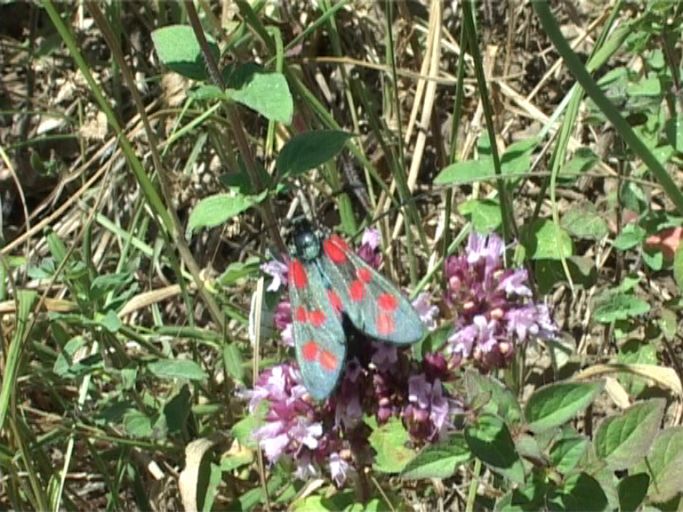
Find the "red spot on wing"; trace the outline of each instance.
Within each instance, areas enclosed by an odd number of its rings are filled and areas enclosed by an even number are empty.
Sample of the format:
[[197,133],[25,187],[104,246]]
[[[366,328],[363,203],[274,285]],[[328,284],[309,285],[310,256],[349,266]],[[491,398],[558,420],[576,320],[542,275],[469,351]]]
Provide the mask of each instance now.
[[376,327],[378,335],[389,335],[395,331],[395,325],[393,315],[383,312],[379,312],[376,323]]
[[378,296],[377,302],[380,309],[386,311],[391,312],[395,310],[398,306],[398,299],[394,295],[387,293],[383,293]]
[[295,320],[303,323],[307,321],[308,317],[307,313],[304,307],[301,306],[297,308],[297,309],[294,316]]
[[347,259],[346,253],[349,249],[345,241],[336,235],[332,235],[323,242],[323,249],[328,258],[334,263],[337,264],[345,263]]
[[332,353],[324,349],[319,356],[319,362],[322,367],[327,370],[330,371],[334,370],[337,366],[337,357]]
[[318,344],[314,341],[307,341],[302,347],[302,354],[305,360],[310,362],[315,361],[318,355],[319,351]]
[[352,300],[356,302],[360,301],[364,298],[365,290],[364,288],[365,286],[363,282],[359,280],[354,280],[349,287],[349,295]]
[[342,310],[342,303],[340,298],[338,294],[333,290],[332,289],[328,289],[327,291],[328,299],[330,303],[335,310],[336,311],[340,313]]
[[314,327],[318,327],[322,326],[326,319],[324,312],[320,310],[313,310],[308,313],[308,320]]
[[308,281],[306,271],[302,263],[295,259],[291,259],[289,266],[289,281],[297,288],[302,288],[307,286]]
[[364,267],[359,267],[356,271],[356,275],[359,280],[365,283],[369,283],[372,279],[372,272],[368,269]]

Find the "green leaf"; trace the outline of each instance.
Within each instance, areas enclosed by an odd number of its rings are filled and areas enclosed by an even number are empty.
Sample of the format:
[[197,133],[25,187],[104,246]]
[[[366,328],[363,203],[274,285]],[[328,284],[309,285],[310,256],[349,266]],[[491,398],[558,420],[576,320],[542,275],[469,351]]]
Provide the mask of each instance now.
[[264,192],[258,195],[242,195],[238,193],[222,193],[207,197],[200,200],[190,214],[186,231],[186,237],[189,237],[192,232],[200,228],[213,227],[221,224],[233,217],[248,209],[265,198],[267,192]]
[[587,383],[573,382],[564,383],[560,382],[541,387],[532,394],[525,407],[525,415],[528,422],[528,428],[534,432],[539,432],[560,426],[568,421],[585,408],[590,405],[603,388],[604,382]]
[[634,223],[626,225],[617,237],[613,240],[613,246],[617,249],[623,251],[630,249],[641,244],[645,239],[647,232],[641,227]]
[[550,460],[559,473],[566,475],[574,470],[587,452],[590,442],[586,437],[577,435],[560,439],[554,443],[550,451]]
[[188,92],[188,97],[194,100],[199,101],[215,100],[216,99],[222,100],[226,98],[225,94],[218,86],[214,85],[202,85],[198,87],[189,91]]
[[650,480],[646,473],[639,473],[622,478],[618,485],[618,492],[620,507],[620,511],[627,512],[636,512],[645,498]]
[[589,148],[585,147],[582,147],[577,149],[572,158],[560,169],[559,177],[563,179],[575,179],[582,173],[590,171],[600,160],[598,156]]
[[147,367],[152,374],[161,379],[172,379],[205,380],[207,375],[199,364],[191,360],[179,359],[163,359],[148,364]]
[[476,422],[465,429],[465,438],[473,454],[495,471],[508,478],[513,482],[520,483],[524,482],[524,468],[521,460],[516,452],[514,443],[510,433],[504,422],[498,417],[486,413],[479,416]]
[[276,167],[280,177],[293,177],[315,168],[321,165],[334,157],[342,150],[346,143],[353,135],[347,132],[335,130],[320,130],[301,133],[293,137],[284,145],[277,159]]
[[[531,156],[538,143],[538,138],[534,137],[527,139],[521,140],[513,143],[505,149],[505,151],[501,157],[501,170],[503,174],[514,174],[516,175],[528,172],[531,167]],[[521,175],[518,179],[517,180],[521,179]]]
[[683,293],[683,243],[681,243],[676,250],[673,261],[673,273],[675,280],[678,285],[679,289]]
[[494,175],[494,168],[491,159],[487,158],[483,158],[478,160],[467,160],[454,163],[441,170],[434,180],[434,185],[448,185],[469,184],[487,179]]
[[495,231],[502,223],[502,217],[499,203],[495,200],[485,199],[481,200],[477,199],[472,199],[458,205],[458,211],[472,222],[473,227],[476,232],[484,234]]
[[96,317],[96,323],[100,325],[108,331],[112,333],[118,332],[123,325],[117,314],[113,310],[108,310],[106,314],[103,315],[99,314]]
[[627,469],[641,460],[647,453],[659,429],[666,403],[665,399],[653,399],[639,402],[625,410],[622,414],[612,416],[607,418],[600,424],[594,439],[595,454],[601,459],[613,470]]
[[226,343],[223,348],[223,360],[225,369],[232,378],[241,383],[244,383],[244,373],[242,357],[240,350],[236,343]]
[[[157,54],[161,62],[170,69],[182,75],[195,80],[205,80],[208,75],[199,44],[191,27],[186,25],[172,25],[152,31],[152,38]],[[217,61],[219,55],[219,47],[210,35],[205,34],[210,52]]]
[[151,419],[141,412],[136,410],[130,410],[123,416],[123,426],[126,432],[133,437],[140,438],[146,438],[151,436],[152,432]]
[[230,263],[223,273],[216,279],[216,283],[221,286],[229,286],[247,278],[255,276],[258,274],[260,265],[259,266],[260,261],[258,257],[250,257],[243,261],[237,261]]
[[269,401],[263,400],[258,405],[253,413],[245,417],[233,425],[230,431],[237,441],[242,445],[251,448],[256,448],[257,444],[253,438],[253,432],[263,424],[264,418],[269,409]]
[[411,461],[407,463],[401,473],[401,477],[405,479],[418,479],[439,478],[444,479],[453,476],[459,466],[469,461],[471,457],[471,453],[462,434],[454,434],[447,441],[433,445],[429,445],[414,457]]
[[650,305],[643,300],[629,293],[611,293],[596,300],[596,306],[593,312],[593,318],[597,321],[603,323],[609,323],[620,320],[626,320],[629,318],[645,314],[650,311]]
[[646,472],[650,477],[648,496],[651,500],[658,503],[668,501],[681,491],[681,482],[683,482],[683,426],[675,426],[661,431],[654,441],[645,461],[640,463],[635,467],[634,471]]
[[376,452],[375,462],[373,466],[376,470],[385,473],[400,473],[406,465],[415,455],[414,451],[406,447],[406,444],[409,440],[409,436],[401,421],[396,418],[391,418],[387,423],[375,429],[369,437],[369,441],[371,446]]
[[248,107],[262,115],[267,119],[289,125],[293,115],[293,99],[286,79],[283,74],[277,72],[267,73],[252,63],[238,66],[229,77],[227,81],[228,88],[225,93],[227,97]]
[[523,420],[523,416],[521,408],[514,394],[494,377],[482,374],[477,371],[470,369],[466,369],[464,377],[465,388],[467,393],[468,401],[472,404],[478,397],[485,396],[486,402],[483,406],[483,411],[499,416],[511,424],[518,424]]
[[236,453],[229,452],[222,455],[220,462],[220,469],[224,472],[229,472],[251,463],[254,459],[254,451],[247,449],[243,449]]
[[606,236],[609,232],[608,226],[606,222],[597,212],[595,206],[590,203],[585,203],[570,208],[562,217],[561,222],[562,227],[571,235],[575,237],[591,240],[599,240]]
[[[620,346],[616,362],[626,364],[645,364],[656,365],[658,362],[657,353],[657,349],[653,344],[635,339],[627,341]],[[636,396],[643,392],[650,383],[647,379],[625,372],[617,374],[617,378],[631,396]]]
[[540,219],[531,224],[522,234],[523,243],[532,259],[552,259],[552,260],[571,257],[573,253],[573,244],[571,239],[565,230],[557,226],[550,219]]
[[668,141],[674,149],[680,153],[683,153],[683,116],[679,113],[676,117],[668,119],[665,124],[665,131]]
[[564,482],[563,486],[550,493],[548,497],[549,505],[549,510],[566,511],[601,511],[607,509],[608,503],[607,498],[600,484],[592,477],[584,472],[576,475],[569,476]]
[[632,82],[627,85],[626,90],[628,96],[655,96],[660,97],[662,93],[660,80],[655,74],[651,74],[646,78],[644,78],[634,83]]

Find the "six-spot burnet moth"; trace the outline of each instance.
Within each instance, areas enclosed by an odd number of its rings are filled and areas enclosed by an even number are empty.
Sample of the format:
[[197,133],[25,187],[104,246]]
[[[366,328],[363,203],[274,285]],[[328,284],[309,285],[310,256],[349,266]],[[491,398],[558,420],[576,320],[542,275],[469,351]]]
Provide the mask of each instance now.
[[358,330],[375,339],[399,345],[413,344],[421,340],[426,332],[418,314],[407,299],[403,297],[397,288],[354,253],[342,238],[334,234],[324,237],[315,232],[308,221],[297,224],[293,234],[293,246],[288,275],[295,351],[305,386],[313,398],[320,400],[327,398],[335,388],[343,371],[347,347],[343,323],[344,314]]

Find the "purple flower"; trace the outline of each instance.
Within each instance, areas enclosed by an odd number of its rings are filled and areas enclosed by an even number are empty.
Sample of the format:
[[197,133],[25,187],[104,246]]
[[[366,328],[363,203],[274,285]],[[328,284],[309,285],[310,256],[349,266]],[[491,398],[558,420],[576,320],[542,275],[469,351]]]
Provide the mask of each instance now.
[[437,326],[436,318],[439,312],[438,307],[431,304],[431,295],[427,292],[422,292],[411,302],[414,308],[418,313],[422,322],[429,331],[435,330]]
[[441,381],[437,380],[430,382],[424,374],[410,376],[409,383],[409,393],[408,398],[409,404],[404,410],[403,415],[410,432],[413,436],[431,440],[436,440],[442,437],[449,423],[449,418],[455,411],[455,403],[449,403],[449,399],[444,396]]
[[370,228],[367,228],[362,237],[361,245],[356,251],[359,257],[376,270],[380,267],[382,260],[382,256],[379,250],[380,240],[380,235],[378,230]]
[[532,338],[551,338],[556,330],[546,306],[532,302],[527,273],[524,269],[504,269],[504,243],[496,234],[487,235],[471,234],[464,255],[450,257],[446,263],[445,274],[448,284],[445,300],[455,311],[455,326],[448,340],[450,353],[456,363],[471,357],[484,370],[504,366],[513,358],[515,346]]
[[332,478],[338,486],[342,486],[344,483],[351,468],[348,462],[342,458],[340,454],[334,451],[329,457],[329,464],[330,474]]
[[371,360],[372,362],[379,371],[388,372],[395,366],[398,360],[398,352],[396,346],[388,343],[378,342],[372,342],[372,347],[374,350]]
[[274,292],[278,291],[280,287],[287,284],[288,268],[286,264],[278,260],[272,260],[261,265],[262,272],[271,276],[272,280],[267,289],[267,291]]

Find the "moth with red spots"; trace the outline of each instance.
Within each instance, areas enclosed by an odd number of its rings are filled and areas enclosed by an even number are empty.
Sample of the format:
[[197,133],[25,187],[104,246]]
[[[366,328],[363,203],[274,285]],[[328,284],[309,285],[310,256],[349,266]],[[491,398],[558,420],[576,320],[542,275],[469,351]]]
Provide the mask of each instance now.
[[308,222],[298,224],[293,237],[293,253],[289,265],[289,291],[293,322],[293,331],[296,355],[306,388],[315,399],[322,400],[328,397],[337,385],[343,369],[346,352],[346,336],[343,326],[343,315],[347,316],[357,329],[375,339],[399,345],[413,344],[421,340],[426,332],[418,314],[407,299],[402,296],[398,289],[355,254],[341,237],[333,234],[324,239],[316,233]]

